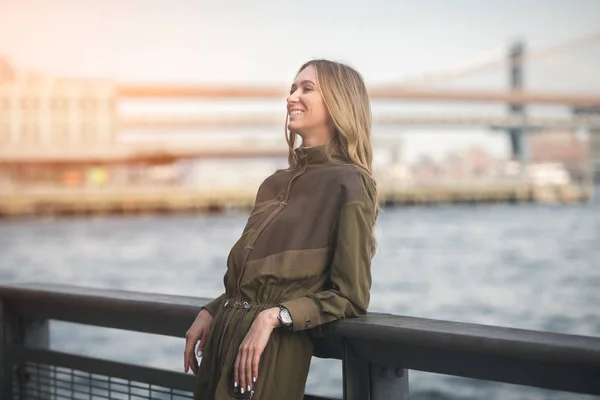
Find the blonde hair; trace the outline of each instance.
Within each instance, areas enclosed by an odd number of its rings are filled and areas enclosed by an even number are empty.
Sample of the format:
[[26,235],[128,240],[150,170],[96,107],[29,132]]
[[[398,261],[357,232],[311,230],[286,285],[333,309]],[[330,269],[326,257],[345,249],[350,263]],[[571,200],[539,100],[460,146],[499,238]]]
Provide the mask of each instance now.
[[[371,133],[372,117],[368,93],[361,74],[354,69],[342,63],[321,59],[317,59],[306,62],[298,71],[297,75],[310,65],[316,69],[317,85],[335,127],[334,141],[338,151],[344,156],[347,161],[362,170],[367,177],[366,184],[371,188],[374,216],[377,217],[379,209],[376,183],[372,171],[372,156]],[[288,130],[286,117],[286,139],[289,149],[288,160],[291,168],[299,162],[294,151],[297,134]],[[375,247],[375,238],[373,233],[373,244]]]

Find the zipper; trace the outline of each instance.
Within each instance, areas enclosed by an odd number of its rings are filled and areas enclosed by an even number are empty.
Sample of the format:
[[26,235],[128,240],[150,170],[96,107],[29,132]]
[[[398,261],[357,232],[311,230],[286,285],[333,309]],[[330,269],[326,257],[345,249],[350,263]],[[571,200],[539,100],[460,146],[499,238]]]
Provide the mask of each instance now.
[[286,195],[277,208],[271,212],[249,239],[244,248],[246,254],[245,254],[240,272],[238,277],[236,286],[238,293],[241,293],[241,280],[245,271],[246,263],[251,251],[254,249],[254,244],[262,232],[266,227],[275,217],[279,213],[287,206],[290,193],[294,181],[306,171],[308,165],[305,160],[305,164],[301,167],[300,171],[293,176],[292,177],[289,182],[286,191]]

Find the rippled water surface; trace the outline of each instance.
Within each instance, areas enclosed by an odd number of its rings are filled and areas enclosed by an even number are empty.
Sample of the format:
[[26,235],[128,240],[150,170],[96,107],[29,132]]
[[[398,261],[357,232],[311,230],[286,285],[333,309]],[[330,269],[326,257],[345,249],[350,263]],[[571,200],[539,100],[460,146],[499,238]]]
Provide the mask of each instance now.
[[[600,202],[578,206],[495,205],[489,206],[447,206],[386,209],[380,216],[378,228],[379,248],[373,263],[373,284],[370,310],[405,315],[585,335],[600,336]],[[214,297],[222,293],[222,278],[229,248],[236,240],[245,222],[244,214],[228,214],[45,220],[0,221],[0,282],[52,282],[98,287],[206,297]],[[184,340],[53,322],[51,344],[55,349],[182,371]],[[594,397],[410,371],[412,399],[590,399]],[[314,359],[306,391],[341,397],[341,365],[339,361]]]

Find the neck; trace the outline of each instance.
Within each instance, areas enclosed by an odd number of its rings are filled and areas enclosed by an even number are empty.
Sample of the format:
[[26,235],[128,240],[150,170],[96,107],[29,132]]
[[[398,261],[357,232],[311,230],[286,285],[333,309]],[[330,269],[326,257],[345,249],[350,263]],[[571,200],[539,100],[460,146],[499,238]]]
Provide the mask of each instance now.
[[309,147],[313,147],[317,146],[326,145],[330,142],[333,136],[327,132],[323,132],[322,134],[308,135],[301,136],[302,138],[302,146],[307,148]]

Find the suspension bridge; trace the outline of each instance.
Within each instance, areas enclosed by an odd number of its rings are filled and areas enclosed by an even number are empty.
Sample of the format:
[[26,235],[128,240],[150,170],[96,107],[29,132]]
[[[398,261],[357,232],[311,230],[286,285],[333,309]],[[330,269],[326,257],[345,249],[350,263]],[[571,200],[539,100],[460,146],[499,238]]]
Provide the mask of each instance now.
[[[112,83],[91,95],[85,81],[78,92],[68,85],[56,92],[45,92],[46,86],[40,88],[36,98],[23,89],[16,90],[3,99],[0,92],[0,111],[5,107],[14,119],[0,119],[0,163],[7,174],[29,183],[34,176],[52,180],[59,171],[75,170],[91,172],[94,166],[104,166],[116,171],[134,165],[174,165],[178,160],[206,158],[278,158],[287,156],[287,147],[282,140],[255,140],[251,144],[227,136],[227,132],[259,127],[261,132],[282,131],[285,115],[281,112],[242,112],[210,113],[206,110],[185,113],[181,104],[197,101],[207,104],[233,100],[247,104],[256,100],[284,101],[288,89],[282,85],[192,85]],[[554,91],[525,90],[523,70],[535,62],[559,59],[563,67],[568,54],[578,51],[598,50],[600,33],[526,53],[524,43],[515,43],[507,50],[498,48],[449,68],[400,81],[368,86],[374,107],[374,144],[397,152],[396,131],[434,128],[439,131],[469,127],[482,127],[506,133],[510,141],[513,159],[528,163],[527,139],[530,133],[583,130],[588,132],[590,172],[600,178],[600,92],[575,93]],[[211,190],[191,191],[187,188],[157,187],[84,189],[79,187],[61,188],[40,188],[4,190],[4,198],[0,198],[0,215],[18,215],[32,213],[49,213],[142,212],[207,209],[252,204],[255,187],[239,195]],[[438,202],[535,201],[572,202],[591,198],[589,182],[581,187],[566,185],[547,187],[519,181],[502,184],[491,183],[465,187],[381,187],[382,202],[392,204],[429,204]],[[427,103],[455,105],[492,104],[505,112],[493,114],[476,113],[471,111],[438,114],[375,110],[378,101],[396,105]],[[503,90],[478,90],[447,86],[483,73],[507,71],[508,87]],[[224,132],[219,141],[200,139],[193,144],[177,142],[172,134],[183,130],[198,132]],[[600,87],[599,77],[584,64],[574,61],[566,63],[570,69],[582,67],[563,79],[567,81],[573,76],[586,79],[590,87]],[[170,104],[159,112],[147,113],[124,112],[119,103],[132,102]],[[133,130],[158,134],[163,142],[125,143],[118,136]],[[528,111],[531,106],[562,107],[562,113],[542,116]],[[377,127],[399,127],[393,134],[377,135]]]
[[[573,39],[546,48],[526,52],[523,42],[517,42],[510,46],[507,52],[497,48],[443,70],[427,73],[403,81],[369,86],[370,99],[403,102],[489,103],[506,104],[507,110],[506,115],[415,115],[394,113],[374,116],[374,125],[379,125],[415,128],[422,127],[487,127],[493,130],[503,130],[509,135],[513,159],[527,162],[527,134],[532,131],[587,130],[590,134],[590,151],[592,169],[600,173],[600,94],[581,94],[529,91],[525,89],[523,74],[525,66],[540,61],[558,60],[561,65],[567,64],[578,77],[587,76],[591,84],[598,84],[599,77],[591,67],[568,58],[569,54],[582,50],[587,51],[597,49],[600,42],[600,33]],[[162,100],[203,99],[215,100],[230,99],[246,100],[263,99],[284,99],[286,91],[285,86],[271,85],[258,86],[230,85],[145,85],[119,84],[117,91],[119,99],[158,99]],[[121,115],[119,125],[123,129],[195,129],[225,127],[274,126],[283,124],[284,115],[267,113],[179,114]],[[506,90],[446,89],[440,86],[480,74],[508,68],[508,86]],[[562,106],[568,110],[569,117],[543,117],[527,115],[526,108],[531,105]]]

